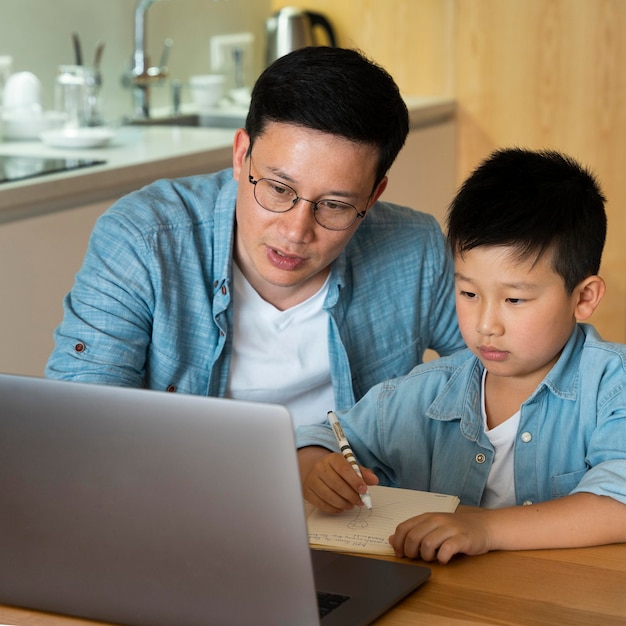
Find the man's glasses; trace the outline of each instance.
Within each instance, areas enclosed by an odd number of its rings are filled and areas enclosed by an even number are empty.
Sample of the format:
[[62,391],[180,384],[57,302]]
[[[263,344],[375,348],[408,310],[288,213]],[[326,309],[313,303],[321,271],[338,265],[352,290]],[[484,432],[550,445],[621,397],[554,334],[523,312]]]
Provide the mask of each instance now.
[[314,217],[317,223],[328,230],[339,231],[348,229],[360,218],[364,218],[366,211],[359,212],[357,208],[350,204],[329,198],[323,198],[316,202],[299,197],[294,189],[283,183],[272,179],[262,178],[255,180],[251,174],[251,154],[250,157],[248,180],[254,187],[254,196],[257,203],[265,210],[276,213],[284,213],[294,208],[298,201],[302,200],[312,205]]

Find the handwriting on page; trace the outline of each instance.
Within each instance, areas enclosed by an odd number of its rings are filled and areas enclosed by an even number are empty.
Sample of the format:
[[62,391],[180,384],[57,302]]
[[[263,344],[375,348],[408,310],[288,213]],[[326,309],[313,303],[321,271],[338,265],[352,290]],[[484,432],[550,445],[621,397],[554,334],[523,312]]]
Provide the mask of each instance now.
[[400,522],[422,513],[436,511],[453,512],[458,504],[458,497],[411,490],[375,486],[369,488],[373,503],[373,509],[369,510],[365,507],[360,507],[335,515],[326,514],[316,509],[307,518],[310,545],[327,549],[354,552],[385,554],[393,554],[388,539]]

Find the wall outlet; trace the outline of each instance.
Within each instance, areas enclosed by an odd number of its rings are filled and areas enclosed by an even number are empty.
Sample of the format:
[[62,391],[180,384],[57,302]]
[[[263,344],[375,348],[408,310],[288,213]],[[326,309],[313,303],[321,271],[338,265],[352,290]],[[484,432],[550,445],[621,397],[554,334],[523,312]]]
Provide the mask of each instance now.
[[210,42],[211,72],[223,74],[226,76],[226,85],[227,89],[249,86],[252,60],[254,37],[253,33],[241,33],[212,36]]

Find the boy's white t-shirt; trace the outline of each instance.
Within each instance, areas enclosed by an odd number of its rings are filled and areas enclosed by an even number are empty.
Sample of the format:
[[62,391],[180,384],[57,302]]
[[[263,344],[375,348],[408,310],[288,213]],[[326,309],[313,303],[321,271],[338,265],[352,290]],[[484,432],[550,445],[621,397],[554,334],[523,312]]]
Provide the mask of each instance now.
[[328,279],[319,291],[307,300],[282,312],[261,298],[243,275],[237,266],[233,263],[234,295],[234,327],[232,357],[226,395],[235,399],[282,404],[288,407],[292,415],[295,426],[324,422],[328,411],[334,409],[334,396],[330,374],[330,366],[328,352],[328,313],[322,308],[328,289]]
[[487,508],[499,508],[516,505],[514,474],[514,444],[520,420],[520,411],[518,411],[508,419],[492,429],[488,429],[485,405],[485,388],[486,370],[483,370],[481,397],[481,404],[484,430],[495,450],[494,461],[491,468],[484,493],[481,502],[481,506]]

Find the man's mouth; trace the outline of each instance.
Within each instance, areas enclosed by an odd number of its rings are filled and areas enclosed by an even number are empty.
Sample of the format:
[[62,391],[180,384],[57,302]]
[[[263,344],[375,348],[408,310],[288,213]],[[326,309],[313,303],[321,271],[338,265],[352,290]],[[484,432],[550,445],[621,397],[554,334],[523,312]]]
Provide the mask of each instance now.
[[268,247],[267,250],[267,257],[269,262],[275,267],[279,269],[290,271],[296,270],[305,263],[305,259],[296,255],[290,255],[276,248]]

